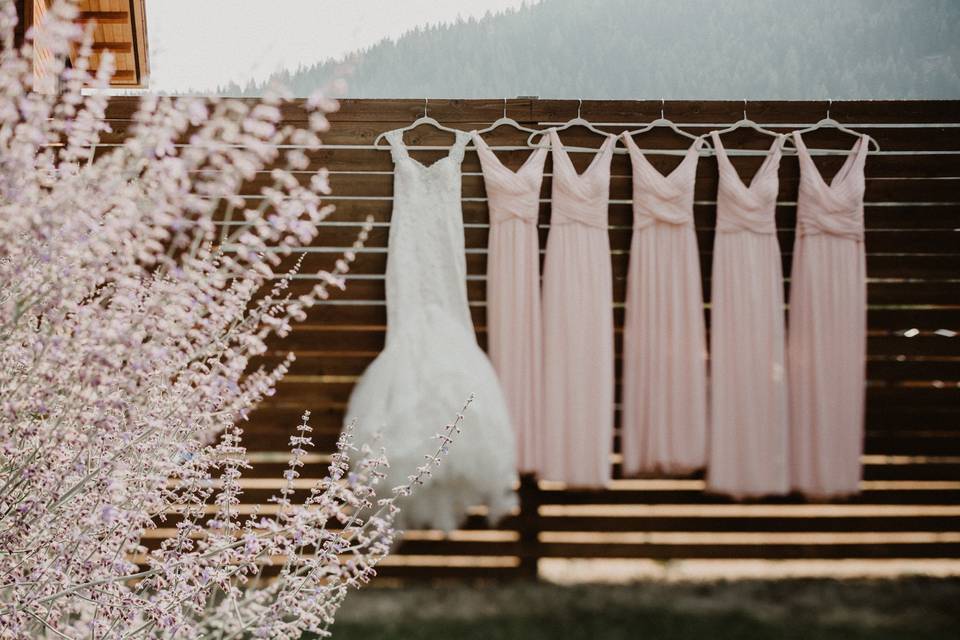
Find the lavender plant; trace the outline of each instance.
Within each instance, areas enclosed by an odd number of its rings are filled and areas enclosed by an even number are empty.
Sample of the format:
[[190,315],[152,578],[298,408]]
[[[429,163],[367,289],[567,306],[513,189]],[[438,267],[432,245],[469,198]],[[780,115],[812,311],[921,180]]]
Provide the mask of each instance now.
[[[12,0],[0,0],[0,451],[0,638],[298,638],[305,630],[325,635],[348,588],[368,581],[395,539],[396,500],[424,481],[459,428],[460,416],[442,431],[438,448],[392,497],[377,499],[375,489],[387,462],[382,452],[352,446],[349,428],[340,438],[327,477],[295,497],[295,482],[312,442],[307,414],[290,440],[291,457],[272,513],[240,514],[241,476],[248,467],[241,424],[261,399],[272,394],[293,356],[274,369],[250,369],[251,359],[265,352],[270,336],[285,336],[308,309],[341,286],[354,254],[346,252],[306,295],[291,295],[282,257],[311,242],[331,209],[320,200],[329,190],[324,170],[309,173],[308,150],[316,148],[335,102],[317,94],[306,102],[310,120],[302,127],[281,124],[284,96],[276,92],[256,102],[144,96],[121,143],[104,148],[106,98],[101,90],[108,85],[112,61],[105,55],[94,77],[90,74],[91,32],[76,26],[74,5],[56,1],[19,50],[14,45],[15,8]],[[240,197],[242,186],[268,170],[271,182],[253,199]],[[144,531],[162,525],[176,530],[157,547],[144,546]],[[34,78],[34,51],[46,51],[46,77]],[[355,249],[365,241],[369,223],[356,239]],[[64,64],[72,48],[76,53],[72,68]]]

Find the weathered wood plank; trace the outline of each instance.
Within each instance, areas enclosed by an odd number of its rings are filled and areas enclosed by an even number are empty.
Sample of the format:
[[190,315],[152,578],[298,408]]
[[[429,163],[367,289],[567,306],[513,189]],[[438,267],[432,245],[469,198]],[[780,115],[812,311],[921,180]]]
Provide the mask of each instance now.
[[538,523],[542,531],[572,532],[585,531],[626,532],[763,532],[889,532],[960,531],[960,516],[790,516],[786,515],[770,516],[726,516],[707,515],[674,517],[664,516],[605,517],[575,516],[541,516]]
[[[874,253],[867,251],[867,271],[869,277],[876,279],[945,280],[953,279],[960,270],[960,253],[948,254],[906,253],[902,252]],[[321,246],[313,246],[305,256],[300,273],[306,274],[332,268],[335,261],[341,256],[343,249],[325,243],[331,239],[324,229],[316,240]],[[357,257],[351,268],[351,275],[380,275],[385,272],[387,253],[385,247],[370,247],[357,253]],[[466,256],[467,272],[469,276],[483,276],[487,271],[487,255],[484,246],[470,249]],[[614,276],[624,277],[627,272],[629,257],[628,251],[618,250],[611,254],[611,265]],[[709,278],[712,270],[712,253],[703,250],[700,256],[700,267],[704,278]],[[792,254],[784,246],[782,253],[784,276],[790,278]],[[289,259],[282,267],[284,271],[295,260]],[[541,263],[544,254],[541,249]]]
[[[911,329],[928,330],[947,329],[960,327],[960,306],[921,306],[885,307],[868,309],[868,329],[873,330],[900,330]],[[344,324],[360,324],[370,326],[386,326],[386,306],[381,302],[354,304],[327,304],[318,306],[310,310],[309,316],[313,322],[322,322],[339,325]],[[484,325],[486,321],[485,307],[478,303],[473,303],[470,309],[475,325]],[[614,307],[615,325],[622,326],[623,321],[623,307]]]
[[[936,203],[920,205],[893,203],[865,205],[865,224],[868,229],[954,229],[960,226],[960,204]],[[324,222],[338,223],[349,222],[361,222],[371,215],[377,223],[390,222],[393,199],[364,196],[348,199],[333,197],[325,200],[336,208]],[[462,206],[464,223],[468,225],[488,225],[489,220],[485,198],[463,201]],[[632,205],[628,202],[612,202],[608,208],[609,224],[615,228],[629,228],[632,224]],[[699,229],[709,231],[714,229],[716,223],[715,204],[697,203],[694,207],[695,226]],[[779,228],[786,230],[794,228],[796,221],[796,206],[783,202],[777,207],[776,222]],[[539,225],[548,225],[550,220],[550,203],[543,200],[540,204]],[[218,223],[224,221],[225,207],[217,207],[214,218]],[[259,203],[257,196],[247,196],[246,206],[256,207]]]
[[[869,282],[867,287],[869,304],[876,305],[898,304],[907,305],[923,305],[950,304],[960,301],[960,282],[949,281],[903,282]],[[383,277],[372,278],[347,278],[345,290],[336,293],[336,300],[385,300],[385,281]],[[467,282],[467,291],[470,301],[486,301],[486,282],[484,276],[478,275]],[[295,295],[301,295],[311,288],[318,279],[307,274],[303,274],[304,279],[294,281],[289,290]],[[612,302],[621,303],[625,300],[627,282],[625,276],[614,277]],[[703,282],[703,291],[706,300],[710,301],[710,287],[711,283],[708,279]],[[789,297],[790,283],[786,282],[785,291]]]
[[802,544],[719,544],[715,545],[677,544],[620,544],[616,543],[584,544],[544,543],[539,548],[542,557],[587,558],[644,558],[667,559],[683,558],[690,559],[732,558],[783,559],[886,558],[953,558],[960,555],[960,543],[925,543]]
[[[917,230],[873,230],[865,231],[865,250],[871,253],[916,254],[947,254],[957,255],[960,251],[960,230],[927,229]],[[324,247],[345,248],[351,247],[361,229],[361,223],[324,227],[316,240]],[[468,227],[464,231],[466,249],[486,249],[489,230],[483,227]],[[628,229],[611,229],[609,233],[611,250],[617,252],[629,252],[632,236]],[[389,226],[375,226],[370,232],[365,247],[369,249],[387,247],[389,238]],[[697,238],[700,252],[711,252],[716,235],[710,230],[697,230]],[[793,229],[778,230],[778,243],[789,253],[793,245],[794,233]],[[541,246],[544,246],[550,230],[542,227],[539,231]]]
[[[267,343],[274,352],[270,355],[278,356],[292,350],[300,354],[300,358],[321,357],[330,351],[338,354],[353,353],[365,355],[378,353],[384,346],[385,331],[383,327],[370,326],[309,324],[303,324],[295,327],[291,334],[284,338],[271,338]],[[960,356],[960,335],[952,337],[931,334],[908,337],[902,334],[868,335],[868,354],[879,356]],[[475,328],[480,346],[486,349],[487,331],[484,326]],[[622,331],[619,327],[615,332],[615,351],[619,352],[622,346]],[[911,393],[921,394],[926,389],[908,389]]]
[[[833,101],[831,108],[832,117],[846,123],[922,123],[957,122],[960,111],[960,100],[877,100],[873,101]],[[342,99],[337,112],[330,115],[333,122],[360,122],[367,121],[407,123],[422,115],[425,102],[421,99]],[[747,107],[750,117],[760,122],[813,123],[824,116],[828,105],[827,101],[749,101]],[[660,117],[661,100],[584,100],[581,111],[584,118],[608,122],[650,120]],[[718,123],[735,121],[742,117],[743,101],[692,101],[670,100],[663,104],[664,111],[675,121]],[[491,122],[502,115],[504,107],[503,98],[480,100],[445,100],[431,99],[427,104],[430,115],[442,121],[479,121]],[[579,102],[575,100],[508,99],[507,114],[523,122],[535,122],[539,120],[566,120],[576,115]],[[134,97],[118,96],[111,99],[106,115],[112,119],[130,119],[138,102]],[[284,120],[290,122],[304,121],[306,117],[305,100],[295,100],[283,105],[282,114]]]
[[[903,128],[875,127],[867,125],[857,127],[857,131],[875,137],[884,152],[898,151],[903,152],[955,151],[960,149],[960,131],[955,127],[933,125]],[[403,122],[383,121],[335,122],[321,137],[325,145],[371,145],[381,133],[407,124],[417,116]],[[771,138],[747,128],[724,135],[723,142],[730,154],[735,155],[740,150],[766,151],[770,147]],[[421,126],[404,134],[404,143],[416,153],[417,146],[449,146],[454,138],[453,134],[430,127]],[[652,131],[637,139],[642,148],[686,149],[689,141],[663,128]],[[831,129],[811,134],[810,141],[813,149],[824,148],[847,151],[853,139],[848,135]],[[581,127],[562,131],[561,142],[568,147],[598,147],[603,138]],[[128,135],[132,120],[110,120],[111,131],[101,134],[100,142],[104,144],[120,144]],[[481,129],[489,124],[489,120],[462,121],[440,118],[441,122],[464,131]],[[618,135],[632,128],[629,124],[599,124],[597,128],[611,134]],[[704,135],[718,127],[709,125],[687,125],[684,129],[696,135]],[[768,128],[783,134],[790,134],[795,127],[767,124]],[[499,140],[517,140],[505,133],[491,136],[491,142],[495,145],[500,144]],[[589,155],[587,151],[572,149],[573,157]],[[189,143],[189,131],[178,142]],[[545,129],[550,125],[546,123],[529,123]]]
[[[865,201],[869,203],[912,203],[916,202],[956,204],[960,198],[960,178],[888,178],[866,179]],[[329,181],[332,191],[331,202],[347,197],[377,199],[391,198],[393,193],[393,177],[391,173],[352,172],[330,174]],[[718,183],[716,173],[697,175],[694,197],[699,201],[715,201]],[[632,180],[629,175],[614,176],[610,180],[610,199],[629,202],[632,197]],[[478,174],[469,174],[462,177],[462,197],[470,199],[487,198],[482,176]],[[241,195],[256,196],[275,182],[268,172],[259,172],[254,179],[245,183],[241,190]],[[780,178],[780,200],[795,201],[798,182],[797,178]],[[543,179],[540,196],[544,200],[550,200],[553,177],[548,174]],[[313,174],[307,170],[295,174],[301,184],[308,184]],[[749,182],[749,177],[743,176],[744,181]]]

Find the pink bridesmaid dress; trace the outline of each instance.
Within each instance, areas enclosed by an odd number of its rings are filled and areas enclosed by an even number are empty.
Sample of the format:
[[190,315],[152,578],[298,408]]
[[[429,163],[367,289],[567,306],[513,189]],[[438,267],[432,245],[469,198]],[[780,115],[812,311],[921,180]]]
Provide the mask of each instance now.
[[614,393],[613,294],[608,221],[610,167],[616,136],[607,138],[583,174],[577,172],[555,131],[550,130],[553,168],[551,224],[547,242],[543,279],[544,379],[544,455],[541,478],[583,487],[602,487],[611,477],[610,453],[612,449]]
[[794,133],[801,171],[797,210],[797,222],[791,278],[788,344],[792,488],[812,497],[833,497],[856,493],[859,487],[864,411],[866,319],[866,277],[863,199],[865,186],[864,164],[869,141],[859,137],[841,169],[827,185],[817,169],[799,133]]
[[781,255],[776,234],[775,212],[778,189],[778,168],[785,136],[778,136],[749,187],[744,184],[727,156],[719,136],[712,133],[719,171],[716,234],[712,269],[711,324],[710,446],[707,479],[708,490],[742,498],[787,493],[789,489],[787,400],[783,285]]
[[633,164],[633,232],[627,284],[623,350],[622,435],[624,473],[644,472],[685,473],[706,465],[707,431],[706,339],[700,265],[693,213],[695,179],[702,138],[693,143],[678,166],[666,176],[653,167],[628,134],[623,136]]
[[542,147],[532,153],[516,173],[504,166],[480,136],[473,134],[484,177],[490,220],[487,265],[487,317],[488,351],[501,383],[516,435],[518,472],[538,472],[544,445],[540,416],[542,405],[542,347],[538,221],[540,192],[547,149]]

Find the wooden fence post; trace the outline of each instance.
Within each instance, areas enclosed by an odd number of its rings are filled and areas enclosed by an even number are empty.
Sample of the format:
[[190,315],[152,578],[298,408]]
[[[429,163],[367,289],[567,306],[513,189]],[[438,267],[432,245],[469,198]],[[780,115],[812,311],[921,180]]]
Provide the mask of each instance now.
[[522,474],[520,478],[519,495],[519,506],[520,512],[517,520],[520,546],[520,563],[518,569],[520,577],[534,580],[538,579],[539,541],[540,519],[539,515],[540,497],[540,492],[536,478],[533,474]]
[[14,41],[14,45],[17,49],[22,46],[25,40],[26,31],[33,25],[34,19],[34,0],[15,0],[18,21],[15,30]]

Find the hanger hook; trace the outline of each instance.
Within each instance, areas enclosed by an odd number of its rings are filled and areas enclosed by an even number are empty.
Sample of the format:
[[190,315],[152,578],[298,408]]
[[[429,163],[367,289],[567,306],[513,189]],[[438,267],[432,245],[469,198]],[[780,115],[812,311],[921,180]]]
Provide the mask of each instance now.
[[746,112],[747,106],[747,99],[743,99],[743,119],[745,120],[749,119],[747,117],[747,110]]
[[428,115],[427,107],[428,105],[428,98],[424,98],[424,112],[423,116],[425,119]]
[[832,103],[832,99],[828,99],[828,105],[827,109],[826,116],[829,121],[830,118],[830,114]]
[[661,97],[661,119],[665,119],[664,111],[665,103],[665,99]]
[[578,100],[578,105],[577,118],[580,119],[581,117],[581,110],[583,101],[582,98]]

